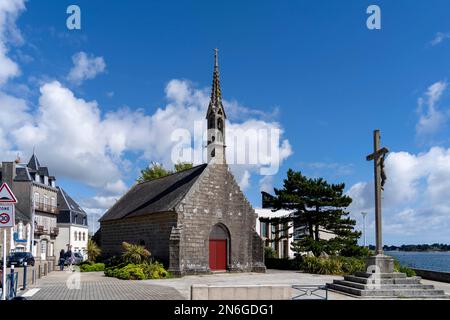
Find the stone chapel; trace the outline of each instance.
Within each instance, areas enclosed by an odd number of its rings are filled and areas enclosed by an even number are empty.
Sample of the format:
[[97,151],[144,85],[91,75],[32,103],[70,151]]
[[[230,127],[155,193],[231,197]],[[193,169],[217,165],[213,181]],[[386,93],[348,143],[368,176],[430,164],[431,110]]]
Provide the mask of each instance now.
[[226,162],[225,153],[225,122],[227,118],[223,104],[220,83],[217,48],[216,48],[211,97],[206,115],[208,141],[207,146],[208,162],[180,172],[146,182],[136,184],[104,214],[100,220],[100,243],[103,254],[107,256],[120,255],[123,241],[144,245],[151,252],[152,257],[164,263],[174,275],[205,273],[217,271],[244,272],[265,272],[263,242],[255,230],[257,215],[238,185]]

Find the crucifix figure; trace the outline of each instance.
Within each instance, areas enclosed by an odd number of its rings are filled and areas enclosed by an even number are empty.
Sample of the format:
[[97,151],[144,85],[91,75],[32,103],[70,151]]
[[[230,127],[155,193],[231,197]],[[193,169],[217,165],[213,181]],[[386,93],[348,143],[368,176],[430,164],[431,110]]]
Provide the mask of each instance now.
[[382,234],[382,226],[381,203],[381,193],[383,189],[385,182],[387,178],[384,169],[384,160],[386,155],[389,151],[386,147],[380,148],[380,131],[375,129],[374,134],[374,152],[366,157],[367,161],[374,161],[375,194],[375,211],[376,233],[376,255],[383,255]]

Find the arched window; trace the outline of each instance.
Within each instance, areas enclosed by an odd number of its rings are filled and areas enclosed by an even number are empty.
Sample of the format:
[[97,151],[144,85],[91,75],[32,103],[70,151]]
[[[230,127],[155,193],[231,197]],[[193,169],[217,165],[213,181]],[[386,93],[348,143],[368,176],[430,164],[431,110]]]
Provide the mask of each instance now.
[[81,233],[80,231],[79,233],[79,240],[80,242],[82,238]]
[[83,233],[83,241],[85,241],[85,235],[86,235],[84,231]]
[[217,121],[217,127],[220,132],[220,134],[218,136],[218,141],[222,142],[223,140],[223,119],[221,118],[220,117]]
[[208,120],[208,126],[209,130],[210,128],[214,128],[215,126],[214,116],[212,113]]
[[75,230],[74,235],[74,240],[77,241],[77,233]]

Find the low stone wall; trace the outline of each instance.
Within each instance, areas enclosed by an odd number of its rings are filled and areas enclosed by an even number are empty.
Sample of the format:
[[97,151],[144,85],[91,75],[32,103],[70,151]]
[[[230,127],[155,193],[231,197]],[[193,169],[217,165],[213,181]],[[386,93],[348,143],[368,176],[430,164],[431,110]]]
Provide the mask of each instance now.
[[413,269],[416,273],[416,275],[422,277],[423,279],[448,283],[450,283],[450,272],[441,272],[429,270],[421,269],[417,269],[413,268]]
[[290,300],[292,295],[292,287],[289,285],[259,285],[237,286],[222,286],[200,285],[191,285],[191,300]]

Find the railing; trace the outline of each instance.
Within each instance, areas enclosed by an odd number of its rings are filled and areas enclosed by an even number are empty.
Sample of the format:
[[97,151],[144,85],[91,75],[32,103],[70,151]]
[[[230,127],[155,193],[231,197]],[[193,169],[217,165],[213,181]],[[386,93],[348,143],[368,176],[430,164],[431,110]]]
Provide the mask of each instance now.
[[58,208],[55,206],[47,204],[43,202],[35,202],[35,210],[51,213],[58,213]]
[[37,235],[42,235],[47,234],[47,229],[43,228],[45,227],[41,225],[39,225],[35,227],[35,229],[34,233]]
[[51,228],[51,230],[50,235],[55,237],[59,235],[59,228],[57,227],[53,227],[55,228]]
[[309,299],[328,300],[328,287],[325,285],[294,285],[291,287],[299,293],[299,294],[293,297],[292,300],[296,300]]

